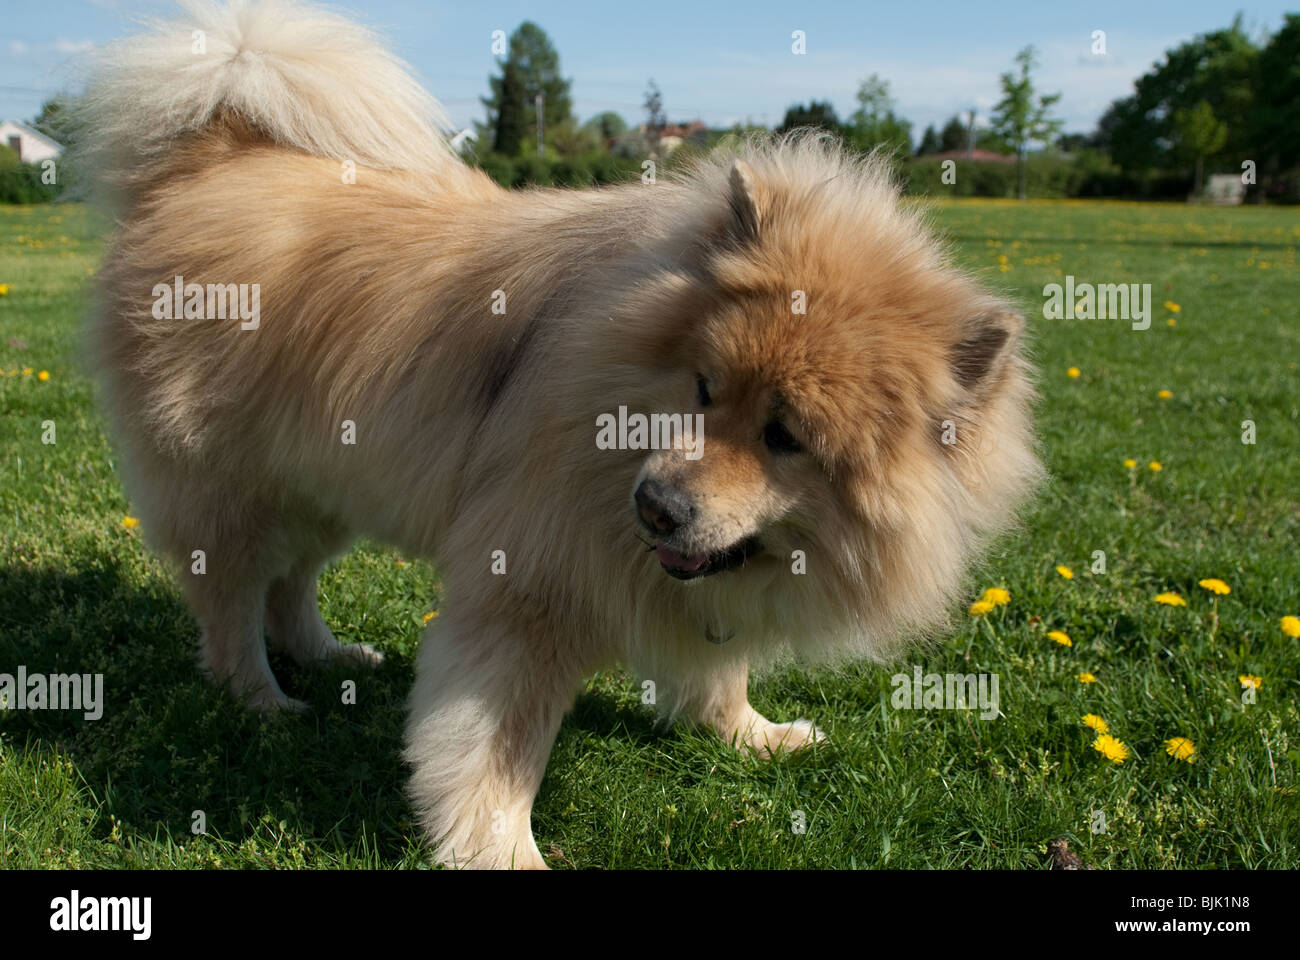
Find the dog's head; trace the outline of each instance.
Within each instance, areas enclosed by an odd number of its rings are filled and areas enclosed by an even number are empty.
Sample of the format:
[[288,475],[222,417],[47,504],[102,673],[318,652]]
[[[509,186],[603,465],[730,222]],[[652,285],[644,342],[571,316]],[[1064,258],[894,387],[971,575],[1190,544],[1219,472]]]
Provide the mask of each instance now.
[[758,607],[768,600],[840,607],[873,653],[882,637],[939,621],[983,535],[1001,527],[1039,469],[1033,450],[1020,315],[949,265],[917,214],[901,208],[885,171],[873,160],[852,159],[822,141],[802,140],[778,145],[697,173],[692,188],[719,190],[724,201],[692,226],[704,239],[685,256],[689,262],[663,289],[675,322],[659,325],[661,340],[643,346],[655,352],[656,409],[684,414],[680,439],[645,456],[630,492],[627,520],[652,547],[662,577],[719,584],[709,590],[748,593]]

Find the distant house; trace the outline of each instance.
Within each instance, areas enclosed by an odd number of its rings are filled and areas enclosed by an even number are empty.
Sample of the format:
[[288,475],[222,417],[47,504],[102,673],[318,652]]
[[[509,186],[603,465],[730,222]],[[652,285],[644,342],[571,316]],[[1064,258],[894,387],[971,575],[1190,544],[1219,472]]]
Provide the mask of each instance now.
[[14,151],[23,163],[39,163],[47,159],[60,157],[64,149],[62,145],[31,127],[14,121],[2,121],[0,125],[0,144],[7,146]]
[[1212,174],[1208,179],[1203,198],[1205,202],[1218,205],[1240,205],[1243,201],[1246,190],[1239,174]]
[[973,150],[953,150],[932,154],[925,155],[924,159],[941,161],[948,160],[999,163],[1016,163],[1015,154],[1007,155],[980,149]]
[[451,147],[458,153],[465,151],[467,148],[471,148],[476,144],[478,137],[476,131],[472,128],[465,128],[451,137],[449,142]]
[[[708,135],[708,126],[698,119],[688,124],[666,124],[659,132],[659,147],[661,154],[666,156],[688,142],[700,147],[707,147]],[[641,124],[633,131],[634,135],[644,141],[647,136],[646,124]]]

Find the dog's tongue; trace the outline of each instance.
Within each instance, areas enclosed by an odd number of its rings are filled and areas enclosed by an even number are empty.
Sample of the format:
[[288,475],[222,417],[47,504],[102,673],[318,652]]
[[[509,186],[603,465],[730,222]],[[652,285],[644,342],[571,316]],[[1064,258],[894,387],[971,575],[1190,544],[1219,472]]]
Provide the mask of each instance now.
[[683,572],[693,572],[701,568],[707,562],[708,554],[700,554],[689,556],[684,555],[664,545],[658,545],[655,550],[658,559],[664,565]]

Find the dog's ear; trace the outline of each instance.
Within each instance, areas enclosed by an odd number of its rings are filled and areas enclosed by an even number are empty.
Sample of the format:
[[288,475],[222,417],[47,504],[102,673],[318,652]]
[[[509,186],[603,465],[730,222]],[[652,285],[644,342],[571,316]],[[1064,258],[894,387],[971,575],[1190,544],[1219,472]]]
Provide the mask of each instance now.
[[733,214],[729,232],[738,240],[744,243],[757,239],[761,222],[766,211],[766,199],[754,171],[744,160],[738,158],[733,161],[729,177],[729,205]]
[[952,347],[949,357],[952,371],[959,384],[973,393],[980,394],[997,382],[1009,358],[1014,355],[1025,323],[1023,316],[1014,311],[1002,309],[978,313],[963,322],[959,341]]

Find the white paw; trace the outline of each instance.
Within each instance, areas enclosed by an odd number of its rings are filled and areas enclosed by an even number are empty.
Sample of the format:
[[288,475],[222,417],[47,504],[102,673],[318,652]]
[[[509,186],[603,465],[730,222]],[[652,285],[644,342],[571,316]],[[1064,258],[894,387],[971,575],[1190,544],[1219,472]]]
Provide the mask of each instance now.
[[463,843],[454,849],[445,842],[435,855],[435,861],[449,868],[467,870],[550,870],[530,834],[511,844],[497,842],[489,844],[472,855],[466,856],[457,851],[476,849],[472,843]]
[[804,719],[799,719],[790,722],[779,724],[766,721],[755,728],[746,739],[745,745],[759,757],[769,758],[782,751],[792,752],[807,746],[812,743],[824,741],[827,737],[809,721]]
[[356,644],[338,644],[336,648],[330,651],[329,655],[336,658],[349,658],[369,666],[377,666],[384,662],[384,655],[368,644],[360,643]]

